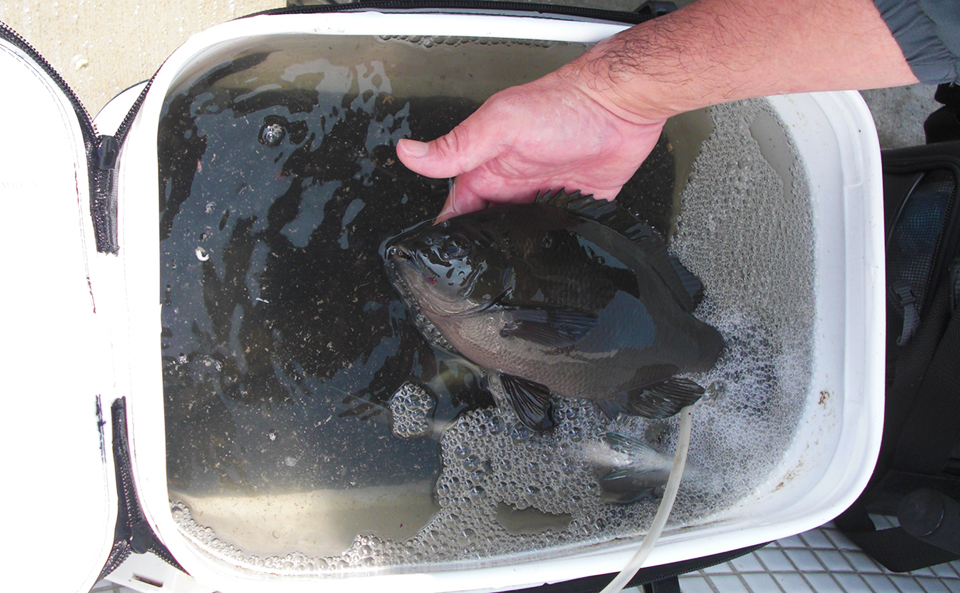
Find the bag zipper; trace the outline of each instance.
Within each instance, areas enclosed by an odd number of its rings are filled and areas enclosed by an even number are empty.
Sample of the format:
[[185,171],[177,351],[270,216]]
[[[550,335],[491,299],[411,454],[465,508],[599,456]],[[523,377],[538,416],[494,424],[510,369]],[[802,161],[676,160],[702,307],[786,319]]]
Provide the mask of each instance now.
[[119,251],[118,230],[118,201],[115,177],[119,152],[137,114],[156,76],[150,78],[121,123],[114,135],[101,135],[97,137],[97,150],[95,164],[91,169],[91,214],[93,219],[98,252],[115,254]]
[[4,23],[0,21],[0,38],[6,40],[25,52],[54,82],[66,95],[79,119],[83,136],[86,151],[89,159],[97,142],[97,133],[91,117],[77,96],[53,67],[34,47],[15,31]]
[[113,547],[98,579],[102,579],[118,567],[133,553],[142,554],[151,552],[172,566],[186,573],[168,550],[159,540],[147,521],[140,504],[133,478],[127,432],[125,398],[121,398],[114,401],[111,406],[112,426],[112,448],[115,462],[118,499],[118,513]]
[[98,252],[116,254],[119,249],[117,234],[117,201],[114,177],[119,150],[152,82],[152,77],[123,121],[115,136],[99,135],[91,116],[76,94],[52,65],[27,41],[5,23],[0,22],[0,38],[7,41],[28,55],[54,83],[67,98],[75,113],[80,126],[87,163],[90,192],[90,207]]

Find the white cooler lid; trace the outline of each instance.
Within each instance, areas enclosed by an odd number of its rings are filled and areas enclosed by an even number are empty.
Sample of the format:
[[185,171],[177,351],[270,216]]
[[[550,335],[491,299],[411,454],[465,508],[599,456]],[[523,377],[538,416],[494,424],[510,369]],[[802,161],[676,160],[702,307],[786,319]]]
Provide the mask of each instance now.
[[[0,295],[4,349],[0,370],[3,380],[4,412],[0,417],[6,495],[3,563],[8,583],[28,579],[51,591],[88,591],[96,581],[112,547],[117,511],[110,433],[110,407],[114,390],[104,310],[97,311],[95,271],[98,259],[89,212],[89,184],[80,119],[66,95],[27,53],[5,40],[0,40],[0,77],[4,82],[0,105],[9,132],[0,145],[0,198],[3,202],[2,263],[3,288]],[[98,402],[102,400],[102,415],[98,417]]]

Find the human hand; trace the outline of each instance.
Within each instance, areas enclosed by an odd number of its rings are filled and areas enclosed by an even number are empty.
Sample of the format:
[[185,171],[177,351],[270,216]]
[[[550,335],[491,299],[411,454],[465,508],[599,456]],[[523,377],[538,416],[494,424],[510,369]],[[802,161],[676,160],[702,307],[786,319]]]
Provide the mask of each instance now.
[[452,189],[437,221],[484,208],[490,202],[530,202],[538,191],[565,188],[612,200],[654,147],[660,135],[665,119],[641,119],[618,113],[562,69],[527,84],[506,89],[492,96],[473,114],[448,134],[429,143],[405,139],[398,142],[397,155],[410,170],[429,177],[455,177]]
[[449,134],[426,144],[402,139],[397,146],[398,157],[411,170],[430,177],[457,177],[439,220],[485,207],[489,201],[531,201],[538,191],[564,187],[612,200],[656,144],[666,117],[715,104],[753,97],[799,92],[874,88],[916,83],[917,79],[873,2],[865,0],[826,4],[818,0],[698,0],[681,9],[626,30],[600,42],[576,60],[538,80],[497,93]]

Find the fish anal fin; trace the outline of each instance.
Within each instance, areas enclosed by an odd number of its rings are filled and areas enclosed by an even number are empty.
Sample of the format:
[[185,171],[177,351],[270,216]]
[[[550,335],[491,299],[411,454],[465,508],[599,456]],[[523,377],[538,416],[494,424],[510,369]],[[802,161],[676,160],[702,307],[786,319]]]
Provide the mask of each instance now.
[[500,331],[501,337],[522,339],[548,347],[561,348],[573,345],[595,327],[598,319],[596,315],[576,309],[561,307],[538,307],[534,308],[519,307],[509,309],[505,315],[506,321]]
[[542,432],[553,428],[556,424],[553,413],[553,404],[551,400],[549,388],[541,384],[510,374],[500,373],[499,378],[504,391],[519,418],[524,425],[534,430]]
[[671,377],[662,381],[629,391],[621,395],[621,402],[624,412],[633,415],[654,419],[667,418],[679,413],[681,409],[697,402],[704,393],[704,388],[695,382],[682,377]]

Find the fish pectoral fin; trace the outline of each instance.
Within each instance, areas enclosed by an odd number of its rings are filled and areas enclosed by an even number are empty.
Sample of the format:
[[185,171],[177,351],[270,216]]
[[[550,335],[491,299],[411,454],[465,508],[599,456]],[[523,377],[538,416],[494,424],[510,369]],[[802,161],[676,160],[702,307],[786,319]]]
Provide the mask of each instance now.
[[623,411],[629,414],[650,418],[666,418],[679,413],[681,409],[698,401],[704,393],[704,388],[691,380],[680,377],[671,377],[665,380],[640,388],[629,391],[621,395]]
[[522,339],[547,347],[561,348],[573,345],[595,327],[598,318],[595,314],[576,309],[564,307],[544,307],[525,307],[505,308],[505,316],[506,321],[500,331],[501,337]]
[[[631,464],[609,471],[600,478],[601,485],[609,485],[621,480],[628,479],[641,479],[645,477],[656,478],[660,475],[654,475],[654,471],[658,474],[663,474],[662,470],[655,468],[635,464]],[[651,484],[654,486],[660,484]]]
[[662,497],[665,484],[668,478],[664,476],[663,472],[652,468],[633,464],[610,471],[599,477],[598,480],[604,502],[620,504],[627,504],[642,499],[656,499]]
[[630,457],[635,458],[647,455],[659,455],[656,451],[646,443],[638,439],[613,431],[609,431],[603,434],[604,441],[615,451],[626,455]]
[[556,423],[553,416],[553,406],[550,396],[549,388],[536,382],[512,375],[500,373],[499,378],[506,395],[522,423],[531,429],[542,432],[553,428]]

